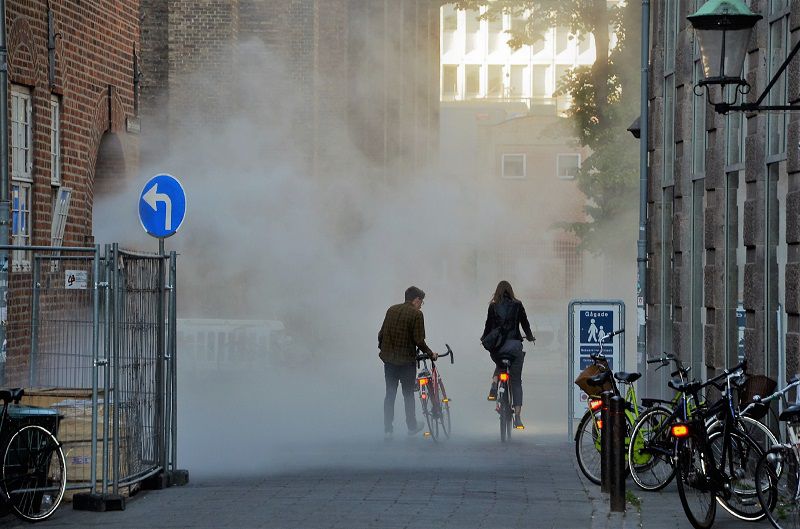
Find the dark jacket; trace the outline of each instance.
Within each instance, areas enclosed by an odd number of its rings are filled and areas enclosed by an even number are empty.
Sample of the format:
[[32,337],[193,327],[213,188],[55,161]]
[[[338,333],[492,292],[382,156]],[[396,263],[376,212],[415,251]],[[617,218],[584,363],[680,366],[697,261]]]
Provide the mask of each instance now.
[[431,355],[431,349],[425,344],[425,330],[423,312],[417,309],[409,301],[401,304],[393,305],[388,309],[383,323],[378,335],[379,356],[385,362],[397,365],[403,365],[414,364],[416,357],[416,348]]
[[523,305],[521,301],[504,297],[501,301],[489,304],[485,327],[481,339],[493,329],[501,326],[503,322],[512,312],[516,304],[517,311],[516,321],[510,322],[510,329],[507,335],[507,339],[522,340],[522,336],[519,329],[521,325],[526,337],[529,341],[533,339],[531,328]]

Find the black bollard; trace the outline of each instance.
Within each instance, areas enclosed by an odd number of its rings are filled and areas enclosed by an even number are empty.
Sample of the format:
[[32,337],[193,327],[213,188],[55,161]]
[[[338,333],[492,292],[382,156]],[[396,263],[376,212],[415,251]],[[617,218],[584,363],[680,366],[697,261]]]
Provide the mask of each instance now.
[[609,407],[611,447],[610,476],[609,490],[610,494],[610,511],[615,512],[625,512],[625,483],[626,479],[625,466],[625,400],[619,396],[615,396],[610,399]]
[[605,391],[601,393],[601,426],[600,430],[601,442],[601,491],[607,493],[610,491],[611,453],[611,440],[610,401],[613,396],[613,391]]

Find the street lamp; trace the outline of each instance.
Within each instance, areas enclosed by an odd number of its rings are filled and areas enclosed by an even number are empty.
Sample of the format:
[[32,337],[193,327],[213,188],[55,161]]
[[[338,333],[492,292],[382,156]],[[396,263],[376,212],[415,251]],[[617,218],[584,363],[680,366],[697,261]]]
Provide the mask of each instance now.
[[[756,102],[736,105],[739,93],[743,95],[749,92],[750,86],[742,76],[743,66],[752,29],[762,16],[752,12],[743,0],[710,0],[693,14],[687,17],[695,30],[700,47],[704,73],[705,77],[698,82],[695,88],[706,87],[707,92],[712,86],[720,86],[723,102],[713,102],[708,91],[709,101],[720,114],[731,111],[788,110],[800,110],[799,105],[760,105],[800,48],[800,41],[796,44]],[[730,100],[725,100],[725,86],[735,86]]]

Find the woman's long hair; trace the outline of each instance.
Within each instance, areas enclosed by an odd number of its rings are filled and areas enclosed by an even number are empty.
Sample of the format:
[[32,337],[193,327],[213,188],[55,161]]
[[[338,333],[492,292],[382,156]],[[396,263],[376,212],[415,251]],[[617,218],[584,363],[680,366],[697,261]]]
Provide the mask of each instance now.
[[516,301],[516,298],[513,291],[512,287],[508,281],[502,280],[498,284],[495,292],[490,303],[497,303],[502,300],[504,296],[508,296],[511,300]]

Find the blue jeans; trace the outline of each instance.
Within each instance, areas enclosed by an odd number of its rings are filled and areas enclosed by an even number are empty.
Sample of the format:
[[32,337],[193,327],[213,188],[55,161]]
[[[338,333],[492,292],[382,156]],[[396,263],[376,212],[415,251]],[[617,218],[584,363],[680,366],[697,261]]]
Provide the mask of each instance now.
[[384,424],[385,432],[393,432],[393,427],[394,411],[398,382],[402,385],[402,390],[405,407],[406,423],[409,431],[416,429],[417,425],[415,410],[414,393],[416,381],[416,369],[415,364],[401,365],[396,365],[384,362],[384,369],[386,388],[384,404]]

